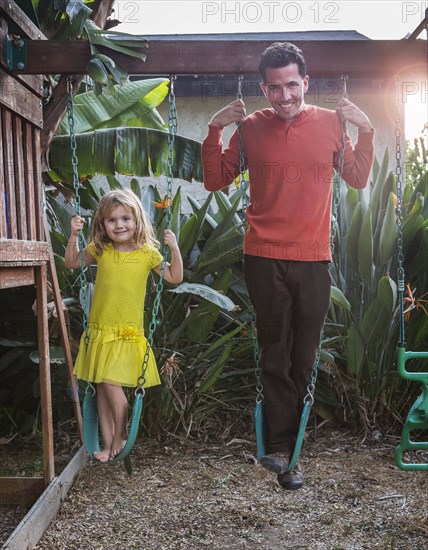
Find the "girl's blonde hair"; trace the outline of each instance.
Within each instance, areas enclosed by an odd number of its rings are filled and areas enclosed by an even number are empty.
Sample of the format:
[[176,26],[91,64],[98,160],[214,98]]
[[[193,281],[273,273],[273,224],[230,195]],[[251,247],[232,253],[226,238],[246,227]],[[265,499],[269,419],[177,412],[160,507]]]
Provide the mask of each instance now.
[[100,200],[92,226],[91,241],[95,248],[96,255],[100,255],[107,244],[112,243],[106,232],[104,225],[104,220],[108,217],[112,210],[118,206],[122,206],[130,208],[134,217],[136,227],[134,237],[135,243],[140,249],[145,243],[159,250],[160,244],[156,237],[154,229],[144,210],[140,201],[136,194],[129,189],[112,190],[105,194]]

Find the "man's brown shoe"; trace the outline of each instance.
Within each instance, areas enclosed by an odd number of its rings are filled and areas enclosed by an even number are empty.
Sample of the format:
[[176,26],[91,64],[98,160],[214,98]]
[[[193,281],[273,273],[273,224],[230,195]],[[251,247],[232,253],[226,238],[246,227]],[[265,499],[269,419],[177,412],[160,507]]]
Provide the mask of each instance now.
[[260,460],[261,465],[267,469],[279,475],[284,474],[286,470],[289,463],[289,453],[282,453],[278,452],[278,453],[269,454],[262,457]]
[[278,482],[284,489],[289,490],[295,490],[300,489],[303,485],[303,473],[298,463],[297,465],[289,472],[279,473],[277,478]]

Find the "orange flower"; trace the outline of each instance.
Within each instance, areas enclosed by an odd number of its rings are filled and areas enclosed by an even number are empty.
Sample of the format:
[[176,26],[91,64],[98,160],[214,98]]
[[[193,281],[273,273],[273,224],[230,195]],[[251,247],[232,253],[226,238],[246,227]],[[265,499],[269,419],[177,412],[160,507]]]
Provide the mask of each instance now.
[[167,195],[163,198],[161,198],[161,202],[156,202],[155,200],[154,204],[156,208],[167,209],[171,205],[172,201],[171,197],[167,199]]
[[428,302],[428,300],[423,299],[428,293],[424,293],[420,298],[415,298],[416,288],[411,289],[409,283],[406,284],[407,291],[407,295],[403,300],[409,304],[404,311],[404,317],[405,321],[410,321],[411,312],[414,308],[417,312],[421,308],[428,317],[428,312],[426,308],[423,304]]

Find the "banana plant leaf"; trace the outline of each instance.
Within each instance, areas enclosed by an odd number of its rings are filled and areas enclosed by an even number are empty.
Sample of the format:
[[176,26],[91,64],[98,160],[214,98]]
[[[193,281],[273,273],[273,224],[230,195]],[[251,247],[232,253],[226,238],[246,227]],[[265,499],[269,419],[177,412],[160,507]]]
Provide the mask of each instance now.
[[[118,85],[112,87],[112,93],[104,93],[98,96],[92,91],[76,95],[73,100],[74,132],[78,134],[104,128],[115,128],[123,126],[130,126],[147,127],[161,130],[165,130],[165,124],[156,109],[163,101],[168,93],[168,80],[163,78],[157,78],[125,83],[122,87]],[[59,129],[61,135],[70,133],[68,117],[64,117]]]
[[[103,129],[76,135],[76,153],[78,160],[78,170],[80,182],[97,174],[112,175],[118,173],[126,175],[147,177],[153,175],[157,176],[168,173],[168,133],[153,129],[130,127],[123,127],[112,129]],[[200,150],[201,146],[199,142],[180,136],[175,136],[174,161],[172,167],[173,176],[188,181],[196,180],[203,181]],[[53,182],[71,183],[73,179],[70,140],[69,136],[55,136],[52,141],[49,154],[49,175]]]

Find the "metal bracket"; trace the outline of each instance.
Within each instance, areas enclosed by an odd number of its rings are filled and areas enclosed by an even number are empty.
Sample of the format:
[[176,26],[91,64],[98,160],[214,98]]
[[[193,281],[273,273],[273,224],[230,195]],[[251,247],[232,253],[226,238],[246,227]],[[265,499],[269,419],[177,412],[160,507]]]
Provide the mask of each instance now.
[[7,66],[10,70],[17,71],[25,70],[27,67],[27,40],[17,35],[12,34],[6,37],[6,50]]

